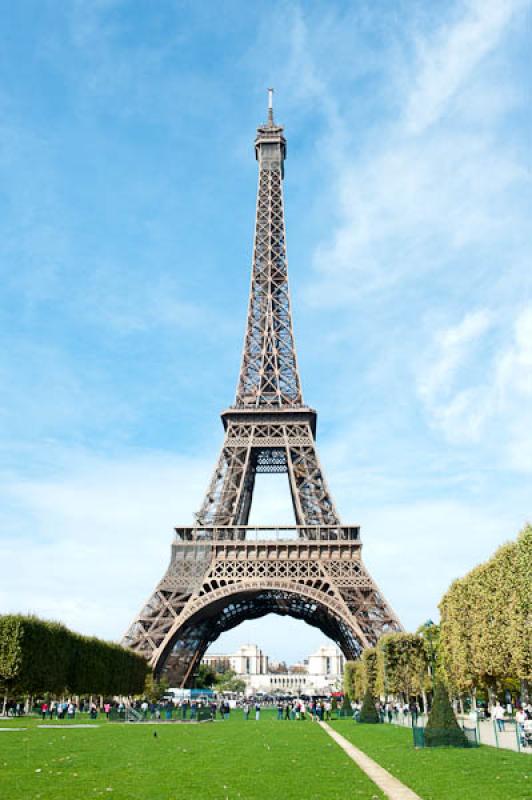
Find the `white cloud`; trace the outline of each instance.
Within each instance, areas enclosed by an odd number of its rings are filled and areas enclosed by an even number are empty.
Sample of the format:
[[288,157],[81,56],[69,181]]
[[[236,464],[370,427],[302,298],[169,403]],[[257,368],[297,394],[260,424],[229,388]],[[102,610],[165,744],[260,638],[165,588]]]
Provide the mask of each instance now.
[[[335,190],[326,201],[339,211],[330,236],[319,243],[314,252],[314,279],[307,292],[312,305],[344,307],[368,292],[374,293],[417,276],[427,281],[430,275],[446,270],[464,271],[464,259],[472,270],[500,269],[495,256],[502,241],[507,245],[520,237],[528,238],[528,215],[518,195],[528,184],[528,166],[519,146],[513,146],[513,130],[504,127],[509,112],[526,101],[499,69],[500,79],[494,85],[489,58],[509,58],[508,51],[499,52],[504,34],[525,2],[510,3],[482,2],[469,3],[453,24],[436,27],[435,34],[417,38],[418,58],[410,59],[406,47],[412,30],[403,31],[403,52],[387,59],[386,87],[393,85],[395,105],[385,93],[389,113],[396,107],[395,119],[385,119],[367,136],[362,139],[351,108],[343,108],[337,124],[335,116],[322,106],[329,128],[343,131],[324,152],[330,159]],[[452,97],[454,114],[444,114]],[[325,97],[330,90],[324,84],[318,88]]]
[[[532,469],[532,307],[524,307],[509,326],[505,319],[498,322],[499,334],[503,340],[494,353],[484,357],[480,374],[478,369],[471,374],[467,368],[472,366],[473,344],[485,334],[494,323],[487,311],[469,313],[459,325],[439,332],[418,377],[418,391],[434,424],[440,428],[451,441],[469,441],[478,442],[485,437],[498,448],[499,457],[505,459],[507,466],[527,472]],[[466,368],[460,374],[459,367]]]
[[491,313],[486,309],[481,309],[476,311],[467,313],[459,324],[444,330],[436,334],[436,353],[431,353],[430,360],[418,382],[418,389],[421,396],[429,405],[439,396],[449,390],[457,370],[462,366],[469,355],[475,342],[483,336],[493,323]]
[[35,612],[44,617],[60,618],[68,625],[85,633],[118,639],[162,576],[168,563],[174,524],[192,524],[194,511],[198,509],[212,466],[200,460],[158,453],[132,454],[128,457],[108,458],[87,453],[64,452],[54,477],[50,477],[50,466],[30,479],[13,474],[4,478],[1,496],[3,511],[0,561],[11,566],[4,573],[0,590],[1,611]]
[[408,96],[404,113],[405,126],[409,133],[419,134],[441,118],[448,108],[450,103],[486,55],[496,48],[509,25],[518,12],[529,6],[528,0],[470,0],[465,5],[465,13],[458,21],[438,29],[434,38],[418,40],[418,60],[413,88]]
[[437,605],[452,581],[490,556],[496,548],[506,541],[514,538],[526,521],[526,513],[519,507],[503,510],[491,507],[479,507],[472,504],[455,500],[431,500],[365,509],[362,531],[363,557],[374,577],[408,629],[414,629],[430,617],[437,619]]

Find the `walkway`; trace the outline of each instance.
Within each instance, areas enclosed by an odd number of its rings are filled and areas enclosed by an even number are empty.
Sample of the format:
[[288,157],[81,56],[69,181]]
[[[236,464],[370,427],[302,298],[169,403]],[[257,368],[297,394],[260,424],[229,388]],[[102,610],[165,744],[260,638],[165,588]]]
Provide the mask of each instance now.
[[326,722],[320,722],[321,726],[358,766],[384,793],[389,800],[422,800],[419,796],[403,784],[388,772],[328,725]]

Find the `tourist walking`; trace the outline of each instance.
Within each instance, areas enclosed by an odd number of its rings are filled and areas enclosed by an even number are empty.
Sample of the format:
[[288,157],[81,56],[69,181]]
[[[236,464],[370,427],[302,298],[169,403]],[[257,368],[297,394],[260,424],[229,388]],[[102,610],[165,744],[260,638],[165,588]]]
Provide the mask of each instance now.
[[504,710],[500,702],[501,701],[497,701],[492,713],[492,718],[496,721],[498,732],[505,732]]
[[41,706],[41,709],[42,719],[45,720],[47,712],[49,707],[47,702],[43,702]]
[[277,704],[277,718],[278,720],[282,720],[283,712],[283,705],[281,700],[279,700]]
[[249,719],[250,706],[249,702],[245,699],[243,706],[244,721]]
[[259,702],[257,701],[255,704],[255,720],[258,721],[259,721],[260,717],[260,711],[261,707]]

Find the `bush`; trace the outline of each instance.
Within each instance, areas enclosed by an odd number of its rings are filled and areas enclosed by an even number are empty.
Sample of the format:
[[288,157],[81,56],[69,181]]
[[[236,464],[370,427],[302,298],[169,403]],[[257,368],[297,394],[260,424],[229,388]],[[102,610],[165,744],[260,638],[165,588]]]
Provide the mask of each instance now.
[[465,734],[459,726],[450,702],[447,691],[443,683],[438,682],[435,687],[432,709],[431,709],[425,730],[425,746],[449,746],[466,747],[468,743]]
[[345,691],[344,694],[343,699],[341,707],[341,716],[349,716],[352,714],[351,701],[349,694]]
[[376,709],[375,699],[368,688],[364,696],[362,708],[360,713],[359,722],[363,723],[376,724],[380,722],[379,716]]
[[60,694],[64,693],[113,695],[118,694],[128,695],[142,692],[148,667],[144,658],[117,644],[82,636],[69,630],[59,623],[44,621],[32,616],[6,615],[0,617],[0,685],[6,695],[12,692],[33,694],[42,693]]

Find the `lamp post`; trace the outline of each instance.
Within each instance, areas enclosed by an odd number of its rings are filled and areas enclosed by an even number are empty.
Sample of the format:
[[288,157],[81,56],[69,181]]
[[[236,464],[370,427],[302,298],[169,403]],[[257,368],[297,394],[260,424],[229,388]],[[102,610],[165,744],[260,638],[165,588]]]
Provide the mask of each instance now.
[[430,619],[429,619],[422,625],[427,635],[428,642],[429,646],[429,652],[430,672],[431,676],[432,694],[434,698],[434,665],[435,659],[434,654],[433,637],[429,630],[434,627],[435,623]]

